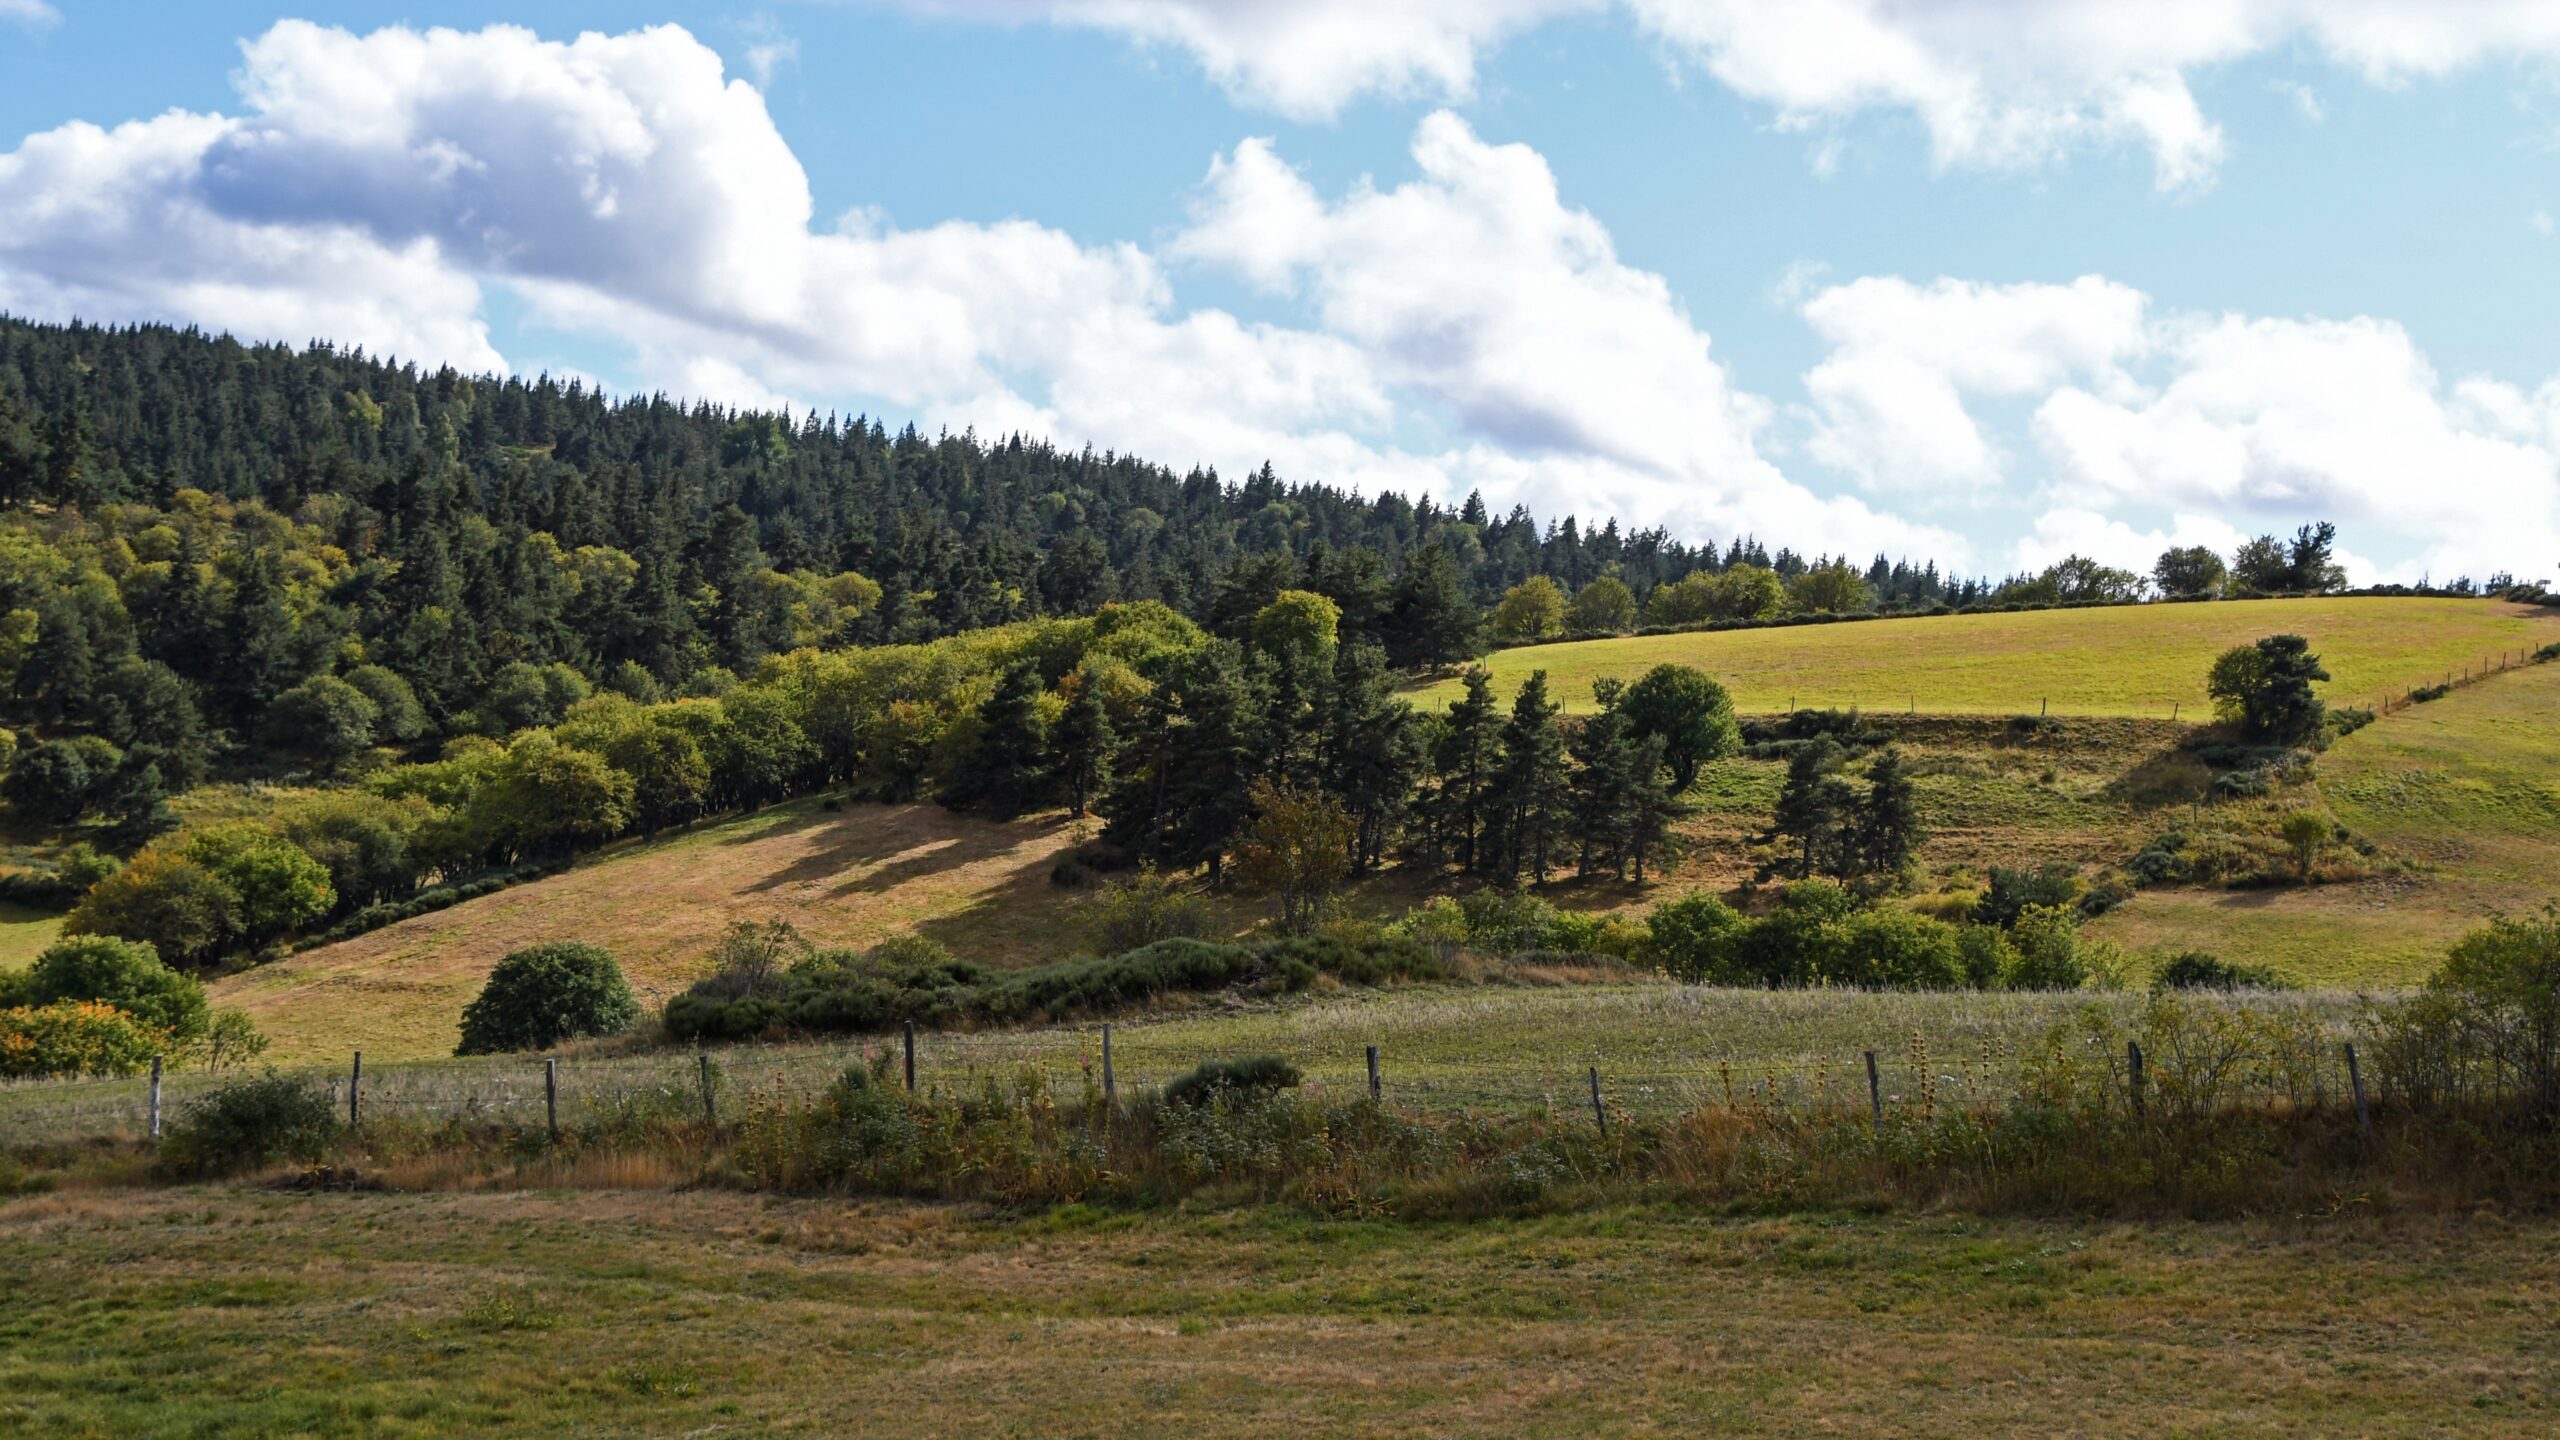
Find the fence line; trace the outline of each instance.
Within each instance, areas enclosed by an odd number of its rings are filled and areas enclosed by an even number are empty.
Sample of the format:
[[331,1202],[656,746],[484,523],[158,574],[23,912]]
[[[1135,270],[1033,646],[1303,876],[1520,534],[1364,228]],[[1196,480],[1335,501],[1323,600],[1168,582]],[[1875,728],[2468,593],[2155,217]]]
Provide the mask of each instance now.
[[[1629,1115],[1667,1115],[1697,1110],[1808,1111],[1866,1106],[1877,1123],[1911,1106],[1983,1111],[2016,1099],[2038,1046],[1982,1042],[1965,1053],[1914,1035],[1903,1046],[1744,1059],[1711,1051],[1639,1060],[1593,1053],[1472,1060],[1429,1059],[1406,1069],[1379,1043],[1278,1047],[1300,1065],[1310,1092],[1360,1095],[1419,1111],[1567,1112],[1587,1102],[1602,1125],[1610,1108]],[[892,1050],[872,1045],[744,1046],[728,1050],[577,1059],[530,1056],[462,1065],[442,1062],[309,1066],[281,1072],[321,1082],[350,1124],[435,1122],[540,1127],[555,1138],[582,1120],[644,1106],[722,1123],[724,1091],[815,1097],[851,1067],[894,1067],[909,1088],[926,1095],[966,1095],[1031,1069],[1071,1081],[1079,1068],[1100,1099],[1118,1104],[1123,1080],[1161,1086],[1190,1066],[1170,1059],[1145,1078],[1119,1073],[1105,1026],[1077,1034],[1101,1042],[1100,1056],[969,1056],[936,1065],[932,1037],[902,1030]],[[165,1103],[182,1119],[189,1103],[243,1073],[162,1073],[155,1062],[152,1075],[0,1084],[0,1143],[158,1136]],[[2318,1107],[2351,1095],[2363,1124],[2370,1125],[2367,1083],[2353,1045],[2324,1020],[2319,1050],[2285,1057],[2281,1082],[2261,1077],[2235,1097]],[[2158,1090],[2157,1061],[2130,1044],[2125,1053],[2092,1056],[2113,1068],[2133,1105]]]

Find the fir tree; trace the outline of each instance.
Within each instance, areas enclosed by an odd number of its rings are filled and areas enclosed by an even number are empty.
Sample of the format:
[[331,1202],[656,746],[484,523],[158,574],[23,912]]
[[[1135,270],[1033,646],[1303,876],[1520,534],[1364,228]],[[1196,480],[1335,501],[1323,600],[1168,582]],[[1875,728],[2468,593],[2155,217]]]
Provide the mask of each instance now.
[[956,808],[981,807],[1006,819],[1035,807],[1048,795],[1049,738],[1038,709],[1042,690],[1036,666],[1027,661],[1008,668],[994,692],[977,708],[978,733],[967,763],[944,789],[944,802]]
[[1405,569],[1395,585],[1385,623],[1389,660],[1399,668],[1436,667],[1449,665],[1479,653],[1477,609],[1467,597],[1453,559],[1439,544],[1426,544],[1407,556]]
[[1502,733],[1502,765],[1496,781],[1492,810],[1498,821],[1497,872],[1514,881],[1525,868],[1537,882],[1545,881],[1554,851],[1570,822],[1572,798],[1564,739],[1556,720],[1561,708],[1549,698],[1544,670],[1534,671],[1520,689]]
[[1339,648],[1332,680],[1333,697],[1323,738],[1321,769],[1323,787],[1341,803],[1354,822],[1352,864],[1356,873],[1365,873],[1382,863],[1388,846],[1411,805],[1416,786],[1426,766],[1422,728],[1411,705],[1394,694],[1394,677],[1386,666],[1383,652],[1375,644],[1349,643]]
[[1065,796],[1073,818],[1084,819],[1090,799],[1104,791],[1109,784],[1115,740],[1110,715],[1090,674],[1074,677],[1072,694],[1050,737],[1052,775]]
[[1493,806],[1494,787],[1502,763],[1501,728],[1488,672],[1479,667],[1469,669],[1463,678],[1464,696],[1448,710],[1432,756],[1436,785],[1427,809],[1437,849],[1464,870],[1475,871],[1488,860],[1483,843]]
[[1898,874],[1912,858],[1925,834],[1919,816],[1915,792],[1895,749],[1888,747],[1870,764],[1869,789],[1856,818],[1857,864],[1863,873]]

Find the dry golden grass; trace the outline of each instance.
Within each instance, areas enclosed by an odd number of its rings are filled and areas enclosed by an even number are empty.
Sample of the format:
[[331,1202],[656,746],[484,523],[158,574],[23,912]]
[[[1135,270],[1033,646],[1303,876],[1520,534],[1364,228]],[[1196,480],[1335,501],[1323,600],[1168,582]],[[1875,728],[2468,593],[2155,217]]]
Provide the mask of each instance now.
[[244,1007],[274,1041],[277,1060],[336,1058],[357,1047],[384,1058],[449,1054],[458,1039],[459,1015],[502,955],[530,944],[569,938],[592,940],[614,952],[643,1002],[654,1008],[700,975],[703,956],[724,927],[737,919],[788,920],[821,944],[863,946],[908,931],[930,936],[973,958],[1000,964],[1055,958],[1075,942],[1063,908],[1076,893],[1050,884],[1049,870],[1075,837],[1063,817],[1003,824],[977,820],[922,803],[893,807],[856,805],[834,813],[806,803],[704,828],[696,834],[601,855],[560,876],[496,893],[221,980],[214,988],[215,1003]]
[[1071,1208],[1011,1219],[945,1207],[763,1199],[719,1192],[289,1195],[205,1191],[62,1194],[0,1205],[0,1260],[18,1277],[0,1311],[0,1414],[21,1435],[988,1435],[1091,1436],[1771,1434],[2018,1435],[2548,1435],[2560,1416],[2560,1227],[2488,1217],[2155,1226],[1859,1216],[1723,1218],[1647,1209],[1456,1225],[1321,1221],[1272,1208],[1111,1216]]

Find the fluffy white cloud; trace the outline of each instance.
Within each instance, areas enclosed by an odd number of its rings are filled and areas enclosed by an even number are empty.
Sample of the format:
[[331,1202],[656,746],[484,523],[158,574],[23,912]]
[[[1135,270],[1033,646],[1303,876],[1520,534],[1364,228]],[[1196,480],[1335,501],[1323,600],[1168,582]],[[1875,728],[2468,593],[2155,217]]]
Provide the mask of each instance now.
[[2093,275],[2066,284],[1987,285],[1944,279],[1924,287],[1894,277],[1870,277],[1825,290],[1800,307],[1807,321],[1832,349],[1804,379],[1819,417],[1809,444],[1815,457],[1855,476],[1869,488],[1961,496],[1986,490],[2002,479],[2008,460],[1968,408],[1967,397],[2038,397],[2070,378],[2091,377],[2114,389],[2126,384],[2118,363],[2144,349],[2146,297],[2133,289]]
[[0,21],[14,22],[32,28],[46,27],[58,22],[59,14],[47,0],[0,0]]
[[1607,0],[1239,0],[904,0],[910,9],[962,18],[1046,22],[1111,31],[1186,52],[1219,84],[1238,98],[1301,119],[1329,117],[1357,96],[1372,93],[1458,99],[1471,93],[1480,55],[1514,33],[1561,14],[1600,8]]
[[2066,504],[2091,508],[2168,507],[2281,523],[2290,517],[2329,517],[2354,536],[2384,537],[2408,558],[2387,568],[2394,579],[2496,566],[2541,575],[2560,554],[2560,427],[2552,386],[2531,397],[2494,381],[2476,380],[2448,389],[2401,327],[2366,317],[2337,322],[2193,316],[2164,321],[2158,340],[2160,381],[2150,394],[2115,400],[2066,386],[2038,406],[2033,429],[2050,462],[2055,493]]
[[[2188,84],[2193,72],[2299,45],[2382,85],[2445,74],[2493,58],[2560,61],[2560,9],[2543,0],[1804,0],[1618,0],[1640,29],[1740,94],[1773,107],[1788,126],[1819,128],[1874,109],[1916,116],[1943,165],[2033,167],[2086,146],[2131,143],[2148,149],[2162,190],[2187,190],[2209,182],[2227,147],[2222,130],[2203,114]],[[1507,37],[1561,15],[1599,9],[1607,0],[1036,0],[903,0],[911,8],[950,16],[1100,27],[1185,51],[1238,98],[1302,118],[1330,115],[1361,93],[1467,95],[1482,55]]]
[[864,211],[814,225],[809,183],[753,86],[724,74],[717,56],[675,27],[552,43],[522,29],[348,32],[288,21],[244,47],[242,116],[171,114],[111,131],[69,124],[0,155],[0,307],[41,316],[174,319],[297,341],[314,335],[464,366],[502,367],[480,316],[484,288],[505,287],[551,327],[620,345],[641,385],[756,406],[880,401],[934,424],[1032,432],[1231,472],[1271,459],[1294,478],[1457,495],[1476,485],[1551,513],[1611,514],[1722,535],[1747,526],[1796,547],[1962,554],[1957,538],[1791,485],[1756,450],[1768,406],[1735,389],[1660,277],[1619,263],[1605,226],[1563,202],[1545,161],[1526,147],[1489,145],[1445,112],[1419,126],[1412,182],[1327,203],[1259,141],[1218,159],[1179,254],[1306,297],[1303,325],[1254,324],[1217,309],[1183,309],[1158,257],[1132,245],[1090,245],[1028,220],[899,229]]
[[487,368],[500,362],[479,317],[479,285],[443,264],[430,240],[386,243],[351,226],[284,223],[227,214],[214,207],[198,187],[207,155],[231,129],[222,117],[173,113],[109,130],[77,123],[35,136],[0,158],[0,311],[42,317],[109,319],[165,318],[294,342],[322,339],[408,356]]
[[1861,555],[1882,548],[1960,552],[1954,536],[1918,529],[1851,500],[1820,499],[1787,480],[1760,454],[1756,436],[1770,417],[1766,401],[1737,390],[1661,277],[1620,262],[1606,228],[1589,213],[1566,206],[1547,162],[1527,146],[1487,144],[1456,116],[1442,111],[1421,122],[1412,146],[1418,177],[1388,190],[1365,185],[1329,205],[1263,141],[1249,141],[1212,167],[1193,227],[1173,244],[1175,255],[1230,267],[1261,287],[1301,294],[1322,328],[1370,357],[1385,383],[1426,396],[1457,432],[1458,445],[1441,461],[1455,475],[1541,510],[1678,521],[1683,529],[1728,535],[1741,528]]
[[[2401,327],[2365,317],[2339,322],[2182,314],[2155,315],[2142,293],[2092,275],[2064,287],[1866,278],[1820,292],[1801,311],[1832,350],[1808,374],[1808,453],[1876,488],[2017,502],[2040,494],[2049,508],[2012,550],[2012,564],[2032,570],[2073,551],[2142,570],[2168,544],[2230,547],[2238,524],[2286,530],[2308,517],[2336,520],[2352,541],[2393,556],[2388,567],[2341,554],[2359,581],[2506,567],[2539,576],[2560,556],[2560,381],[2530,393],[2484,376],[2445,386]],[[1983,417],[1984,400],[2029,407],[2034,458],[2008,455]]]

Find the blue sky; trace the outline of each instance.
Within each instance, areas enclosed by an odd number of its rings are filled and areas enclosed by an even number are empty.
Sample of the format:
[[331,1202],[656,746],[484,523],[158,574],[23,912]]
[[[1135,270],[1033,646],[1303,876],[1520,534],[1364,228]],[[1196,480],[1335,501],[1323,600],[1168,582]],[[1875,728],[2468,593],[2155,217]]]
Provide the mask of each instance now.
[[2096,0],[1839,0],[1801,32],[1729,0],[1416,0],[1387,20],[1351,0],[915,0],[761,7],[126,5],[0,0],[0,308],[46,318],[165,319],[651,388],[1011,429],[1233,470],[1271,457],[1292,477],[1458,493],[1828,550],[1930,554],[1993,573],[2079,551],[2140,568],[2157,549],[2334,517],[2364,579],[2560,569],[2560,339],[2553,317],[2560,31],[2547,6],[2168,0],[2137,25]]

